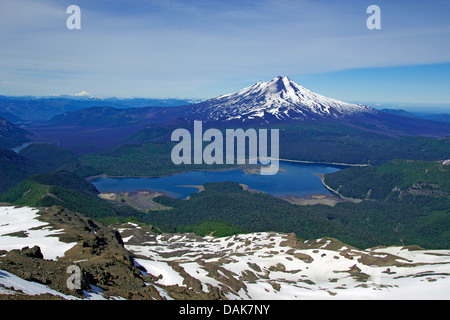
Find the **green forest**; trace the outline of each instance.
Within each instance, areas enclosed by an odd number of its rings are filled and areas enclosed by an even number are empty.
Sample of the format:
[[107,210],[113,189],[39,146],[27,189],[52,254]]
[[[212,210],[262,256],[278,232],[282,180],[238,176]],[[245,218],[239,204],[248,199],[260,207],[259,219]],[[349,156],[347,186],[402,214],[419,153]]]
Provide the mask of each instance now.
[[361,167],[354,167],[339,171],[335,173],[326,175],[325,179],[325,183],[334,190],[338,190],[341,195],[352,198],[382,200],[401,196],[405,194],[418,194],[434,196],[450,196],[450,165],[446,165],[441,161],[423,161],[401,160],[393,160],[379,166]]
[[214,221],[236,226],[251,232],[267,231],[294,232],[301,239],[313,239],[327,236],[337,238],[344,242],[357,247],[364,248],[380,245],[410,245],[414,244],[429,248],[450,248],[450,197],[409,196],[402,199],[391,199],[383,201],[370,200],[359,203],[342,202],[333,207],[324,205],[310,205],[304,206],[296,205],[264,193],[251,193],[242,189],[236,182],[206,184],[203,192],[191,195],[190,200],[180,200],[162,196],[153,200],[174,209],[152,213],[146,220],[151,223],[161,226],[164,231],[171,232],[183,230],[187,226],[198,225],[206,221]]
[[[78,156],[59,146],[48,144],[33,144],[16,153],[10,150],[0,149],[0,202],[37,206],[62,206],[108,224],[123,221],[136,221],[156,226],[164,232],[194,232],[201,235],[227,235],[244,232],[268,231],[293,232],[301,239],[311,239],[329,236],[360,248],[382,245],[418,245],[428,248],[450,248],[450,185],[449,166],[438,160],[449,158],[449,139],[408,138],[366,137],[346,136],[345,131],[335,139],[325,139],[327,134],[337,130],[324,127],[306,127],[301,132],[304,144],[302,148],[288,148],[289,138],[282,150],[289,150],[285,157],[305,160],[300,153],[308,153],[308,160],[320,160],[313,155],[326,154],[321,148],[336,153],[325,159],[340,162],[368,162],[381,164],[359,167],[352,167],[325,176],[325,183],[341,195],[364,200],[360,203],[340,202],[333,207],[324,205],[296,205],[264,193],[250,193],[234,182],[205,184],[205,191],[192,194],[188,201],[161,196],[153,200],[171,209],[145,213],[129,207],[126,203],[114,204],[98,197],[98,190],[84,178],[103,173],[116,176],[153,176],[197,169],[218,169],[224,167],[214,166],[175,166],[170,160],[171,144],[156,142],[146,142],[110,148],[98,153]],[[381,160],[394,155],[415,156],[416,160]],[[300,130],[298,126],[285,126],[285,131]]]
[[[330,163],[363,164],[380,165],[394,159],[404,159],[430,161],[450,158],[450,138],[400,137],[377,134],[362,130],[329,122],[325,123],[318,122],[313,124],[307,123],[276,126],[280,131],[280,152],[279,157],[283,159]],[[171,160],[171,151],[175,143],[167,142],[172,129],[158,126],[148,126],[134,134],[130,140],[135,142],[121,146],[112,147],[96,153],[80,156],[81,171],[85,177],[99,172],[112,176],[158,176],[198,169],[217,169],[232,166],[230,165],[174,165]]]

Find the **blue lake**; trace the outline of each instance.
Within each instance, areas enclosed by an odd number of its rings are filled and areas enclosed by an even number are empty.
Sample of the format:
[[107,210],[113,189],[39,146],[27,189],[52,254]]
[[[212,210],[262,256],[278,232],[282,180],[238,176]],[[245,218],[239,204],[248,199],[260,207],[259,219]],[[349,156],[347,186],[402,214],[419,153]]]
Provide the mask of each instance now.
[[300,197],[313,194],[328,194],[330,193],[323,185],[319,177],[313,173],[321,173],[323,174],[336,172],[342,169],[342,167],[322,164],[311,164],[280,161],[280,171],[275,175],[267,176],[256,174],[247,174],[242,170],[237,169],[220,171],[192,171],[163,177],[143,178],[122,178],[100,177],[89,181],[94,184],[101,193],[125,191],[132,192],[143,190],[156,191],[163,192],[174,198],[184,199],[193,193],[198,192],[198,189],[194,187],[186,187],[186,185],[202,185],[209,182],[221,182],[232,181],[247,185],[251,189],[261,191],[279,197],[291,195]]

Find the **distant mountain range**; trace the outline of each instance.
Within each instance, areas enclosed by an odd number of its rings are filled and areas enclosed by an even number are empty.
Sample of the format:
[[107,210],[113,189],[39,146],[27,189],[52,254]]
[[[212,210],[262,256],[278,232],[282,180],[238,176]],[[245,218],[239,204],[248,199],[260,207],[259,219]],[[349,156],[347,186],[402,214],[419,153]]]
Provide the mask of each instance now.
[[446,113],[433,113],[413,112],[409,112],[402,109],[382,109],[381,111],[398,115],[411,118],[419,118],[423,119],[428,120],[443,122],[450,122],[450,114]]
[[133,108],[156,106],[157,107],[170,107],[174,106],[187,105],[197,102],[199,100],[183,99],[158,99],[136,98],[102,98],[90,96],[89,94],[83,92],[75,95],[52,96],[46,97],[36,97],[32,96],[16,97],[0,96],[0,113],[6,113],[3,118],[14,116],[29,122],[43,122],[57,115],[80,110],[92,107],[113,107],[118,109]]
[[398,113],[381,111],[367,106],[339,101],[313,92],[303,87],[286,77],[279,76],[267,82],[259,82],[238,92],[221,96],[202,102],[169,108],[145,107],[125,108],[97,106],[74,111],[70,111],[54,116],[46,124],[53,126],[94,126],[111,127],[132,125],[136,128],[141,128],[147,125],[162,124],[178,118],[184,119],[205,121],[211,126],[221,126],[227,124],[246,126],[255,125],[279,125],[285,123],[298,123],[320,121],[332,121],[348,126],[355,127],[368,131],[396,136],[405,135],[446,136],[450,135],[450,127],[448,123],[431,121]]
[[0,118],[10,121],[10,122],[15,124],[23,122],[24,121],[15,115],[9,112],[6,112],[0,111]]
[[185,107],[178,107],[176,106],[168,108],[158,107],[150,107],[130,108],[122,109],[104,106],[92,107],[71,112],[68,112],[54,116],[45,123],[45,125],[54,125],[59,126],[63,125],[87,127],[92,126],[98,127],[101,126],[109,127],[116,126],[139,125],[165,122],[171,120],[175,117],[183,117],[185,113]]
[[[283,149],[299,152],[299,143],[303,143],[303,148],[308,154],[285,154],[296,159],[305,160],[307,155],[310,161],[330,161],[331,155],[325,155],[333,150],[341,154],[346,153],[348,157],[332,157],[342,161],[351,160],[357,163],[367,162],[370,157],[366,159],[361,157],[362,148],[369,148],[369,139],[376,146],[375,141],[401,137],[432,137],[437,138],[450,136],[450,123],[425,119],[402,112],[384,111],[360,104],[349,103],[326,97],[305,88],[284,76],[279,76],[267,82],[260,81],[235,93],[228,94],[204,101],[195,103],[187,100],[170,100],[97,98],[83,92],[71,99],[60,97],[34,99],[29,97],[12,98],[0,96],[0,110],[7,112],[27,121],[29,125],[25,126],[20,122],[21,126],[34,134],[38,141],[56,143],[78,154],[86,154],[129,143],[158,142],[168,141],[172,131],[177,128],[192,129],[192,121],[197,120],[203,121],[205,127],[227,128],[232,127],[251,127],[284,128],[279,137],[286,145]],[[319,144],[326,148],[316,157],[312,157],[312,146]],[[312,145],[306,149],[304,141],[309,141]],[[364,153],[372,153],[373,147]]]
[[[267,82],[260,81],[235,93],[228,94],[204,101],[185,99],[164,99],[97,97],[92,95],[85,91],[76,94],[42,97],[27,96],[21,97],[0,96],[0,116],[16,124],[48,122],[52,125],[64,124],[82,126],[98,124],[103,125],[126,125],[130,123],[136,124],[140,122],[146,125],[154,123],[163,123],[178,117],[211,122],[228,122],[269,124],[287,122],[319,120],[353,120],[364,118],[368,121],[404,122],[404,119],[396,119],[390,116],[399,116],[408,118],[446,122],[450,121],[450,114],[438,114],[413,113],[402,110],[390,109],[379,110],[362,104],[349,103],[326,97],[305,88],[285,76],[279,76]],[[170,111],[171,116],[162,116],[166,112],[156,107],[179,107]],[[427,135],[441,135],[435,130],[425,130]],[[123,118],[123,122],[117,123],[118,117]],[[423,121],[418,127],[427,126]],[[98,116],[102,116],[102,121],[98,122]]]

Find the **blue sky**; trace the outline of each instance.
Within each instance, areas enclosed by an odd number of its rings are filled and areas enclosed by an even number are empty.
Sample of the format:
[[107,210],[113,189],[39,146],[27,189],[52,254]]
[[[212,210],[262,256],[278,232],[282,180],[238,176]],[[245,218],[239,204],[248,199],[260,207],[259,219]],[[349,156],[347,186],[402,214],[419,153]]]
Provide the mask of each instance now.
[[[0,95],[36,95],[69,94],[84,91],[99,96],[174,98],[209,98],[236,91],[260,80],[267,81],[279,75],[286,75],[303,86],[330,97],[347,101],[370,101],[450,104],[450,2],[446,0],[423,1],[401,0],[340,0],[221,0],[95,0],[1,0],[0,8]],[[381,30],[370,30],[366,28],[367,6],[375,4],[381,8]],[[81,8],[81,30],[68,30],[66,8],[73,3]]]

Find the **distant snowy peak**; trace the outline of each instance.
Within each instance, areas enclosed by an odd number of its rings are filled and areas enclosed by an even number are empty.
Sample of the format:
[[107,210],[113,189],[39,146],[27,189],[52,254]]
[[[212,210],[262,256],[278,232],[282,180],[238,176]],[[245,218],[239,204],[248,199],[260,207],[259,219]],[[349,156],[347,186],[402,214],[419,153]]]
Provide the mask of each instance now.
[[86,91],[81,91],[81,92],[69,95],[68,98],[74,99],[87,100],[104,100],[104,97],[97,96],[93,95]]
[[51,98],[49,99],[58,98],[68,99],[81,100],[98,100],[103,99],[102,97],[98,97],[93,95],[86,91],[82,91],[78,93],[68,94],[53,94],[49,96],[37,96],[33,98],[38,99],[40,99],[45,98],[43,99]]
[[238,119],[242,121],[253,120],[262,120],[266,122],[289,120],[300,120],[317,119],[325,117],[338,119],[363,113],[373,113],[377,111],[367,106],[352,104],[325,97],[309,90],[296,83],[285,76],[279,76],[268,82],[259,82],[238,92],[217,97],[195,105],[193,112],[193,116],[199,119],[225,121]]
[[85,91],[82,91],[82,92],[74,94],[71,96],[80,97],[92,97],[92,95]]

